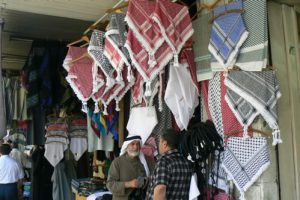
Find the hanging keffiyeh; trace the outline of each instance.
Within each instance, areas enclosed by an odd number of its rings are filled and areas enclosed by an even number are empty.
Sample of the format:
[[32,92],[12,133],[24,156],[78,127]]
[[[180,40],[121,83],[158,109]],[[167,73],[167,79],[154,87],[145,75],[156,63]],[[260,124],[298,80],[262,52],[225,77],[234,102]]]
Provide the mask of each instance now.
[[152,1],[146,0],[131,0],[128,7],[127,14],[125,19],[130,29],[134,34],[136,38],[139,42],[141,46],[145,49],[148,55],[148,65],[153,68],[156,64],[156,60],[154,56],[156,52],[164,42],[164,38],[163,38],[160,30],[157,24],[153,22],[152,17],[157,3]]
[[231,109],[241,124],[244,125],[245,129],[252,123],[255,117],[259,114],[261,114],[273,131],[273,145],[283,142],[280,137],[280,133],[278,124],[277,111],[277,100],[281,95],[276,77],[274,71],[252,72],[244,72],[242,71],[240,72],[229,73],[228,77],[226,78],[225,83],[229,89],[226,99]]
[[101,68],[106,77],[106,84],[108,87],[112,87],[115,81],[113,75],[115,70],[111,65],[103,53],[104,49],[104,44],[103,46],[104,40],[104,34],[106,34],[102,31],[96,30],[94,30],[91,37],[89,46],[88,48],[88,52],[89,54],[93,59],[97,66]]
[[156,61],[156,65],[152,67],[148,64],[148,59],[149,57],[146,51],[137,40],[131,30],[129,30],[128,33],[127,40],[125,46],[128,50],[133,64],[146,82],[146,87],[145,96],[151,96],[151,90],[150,88],[151,82],[167,64],[172,58],[172,51],[165,41],[155,54]]
[[234,182],[241,194],[240,200],[245,200],[244,194],[249,188],[261,175],[268,167],[270,164],[270,160],[269,156],[267,143],[266,138],[260,137],[255,137],[246,139],[233,137],[230,138],[226,147],[225,154],[222,166]]
[[135,82],[132,88],[131,89],[131,95],[133,99],[135,105],[136,104],[140,104],[142,103],[144,90],[143,89],[144,80],[142,76],[140,74],[135,68],[133,71],[133,74],[135,78]]
[[[75,93],[79,100],[82,102],[83,106],[82,111],[86,113],[87,111],[87,102],[91,97],[93,93],[93,89],[94,83],[93,85],[94,79],[94,74],[96,70],[97,72],[97,68],[96,66],[91,59],[85,58],[83,59],[82,58],[80,63],[74,62],[76,63],[72,63],[72,65],[69,70],[66,79]],[[85,62],[81,61],[85,60]]]
[[158,0],[156,3],[155,11],[152,17],[154,21],[158,24],[161,32],[164,38],[172,50],[174,55],[174,66],[179,66],[178,56],[182,48],[185,44],[187,40],[191,37],[194,31],[191,22],[188,9],[187,7],[174,3],[168,0]]
[[[214,20],[212,27],[210,41],[208,48],[211,53],[221,65],[225,68],[232,65],[235,61],[236,57],[241,46],[247,38],[249,33],[246,30],[243,19],[241,13],[235,12],[237,13],[228,13],[225,15],[220,16]],[[243,10],[243,5],[242,0],[238,0],[231,3],[220,6],[213,10],[214,16],[218,16],[228,10]]]
[[126,48],[123,48],[126,40],[127,33],[124,20],[125,16],[124,14],[113,14],[111,17],[110,22],[107,28],[107,32],[105,34],[105,42],[104,55],[107,57],[111,64],[117,72],[118,73],[117,80],[120,80],[122,77],[121,72],[124,66],[125,63],[128,68],[128,76],[126,77],[130,83],[132,76],[131,71],[131,67],[128,58],[129,54]]
[[210,64],[211,57],[207,47],[209,42],[211,26],[212,25],[208,22],[210,18],[210,14],[200,15],[196,20],[193,21],[193,26],[194,30],[193,39],[194,44],[193,47],[195,57],[197,76],[197,80],[200,81],[212,79],[213,75]]

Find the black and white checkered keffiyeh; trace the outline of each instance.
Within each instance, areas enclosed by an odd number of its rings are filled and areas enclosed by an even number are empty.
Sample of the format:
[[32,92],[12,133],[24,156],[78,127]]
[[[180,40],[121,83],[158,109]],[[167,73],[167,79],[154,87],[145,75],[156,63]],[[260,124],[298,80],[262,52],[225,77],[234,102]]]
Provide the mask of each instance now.
[[246,135],[247,129],[257,115],[261,114],[273,131],[273,145],[275,145],[282,142],[280,135],[279,127],[277,121],[277,100],[281,95],[276,77],[275,72],[271,71],[253,72],[247,72],[241,71],[239,72],[230,72],[225,81],[226,86],[227,84],[228,91],[226,95],[226,100],[229,106],[237,118],[240,123],[244,126],[244,134]]
[[245,139],[240,137],[231,137],[228,141],[225,151],[224,160],[223,158],[222,166],[233,181],[240,192],[241,196],[240,200],[245,200],[244,194],[249,188],[261,175],[268,167],[270,164],[270,160],[268,151],[268,147],[266,138],[262,137],[254,137]]

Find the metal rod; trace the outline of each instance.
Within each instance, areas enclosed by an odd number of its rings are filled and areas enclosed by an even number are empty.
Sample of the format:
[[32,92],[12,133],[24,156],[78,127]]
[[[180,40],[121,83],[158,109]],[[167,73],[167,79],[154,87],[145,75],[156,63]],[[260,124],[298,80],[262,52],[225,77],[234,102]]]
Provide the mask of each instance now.
[[[94,26],[95,26],[103,20],[108,14],[109,13],[105,13],[104,15],[95,22],[91,25]],[[120,5],[124,0],[121,0],[112,7],[114,8]],[[88,29],[86,29],[84,33],[83,34],[83,35],[87,34],[90,30],[90,26]]]

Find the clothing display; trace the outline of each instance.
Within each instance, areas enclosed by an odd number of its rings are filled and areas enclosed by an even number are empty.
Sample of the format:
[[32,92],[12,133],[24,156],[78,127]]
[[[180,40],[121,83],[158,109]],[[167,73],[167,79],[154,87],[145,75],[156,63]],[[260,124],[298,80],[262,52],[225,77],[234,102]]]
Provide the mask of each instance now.
[[210,52],[215,58],[225,69],[230,66],[234,65],[236,58],[240,48],[247,38],[249,33],[246,29],[244,23],[241,13],[235,12],[237,13],[228,13],[225,15],[218,16],[226,11],[235,10],[243,10],[243,0],[238,0],[224,5],[215,8],[213,12],[214,17],[218,17],[214,20],[212,27],[211,32],[210,42],[208,48]]
[[236,137],[231,137],[229,140],[226,148],[222,166],[228,174],[228,175],[234,182],[241,194],[241,200],[245,200],[244,194],[249,188],[260,176],[268,167],[270,165],[270,161],[266,139],[262,137],[255,137],[247,139],[240,138]]

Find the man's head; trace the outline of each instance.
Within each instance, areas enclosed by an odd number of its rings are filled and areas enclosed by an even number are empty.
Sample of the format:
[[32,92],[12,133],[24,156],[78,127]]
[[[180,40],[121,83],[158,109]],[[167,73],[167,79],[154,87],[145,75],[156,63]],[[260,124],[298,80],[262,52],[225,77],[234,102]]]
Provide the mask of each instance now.
[[163,154],[170,150],[175,149],[177,149],[179,145],[181,136],[176,130],[172,129],[165,129],[160,136],[159,143],[159,150],[160,154]]
[[11,150],[11,148],[9,144],[1,144],[0,147],[0,155],[9,155],[9,154]]
[[121,154],[125,153],[125,150],[129,156],[133,158],[139,156],[140,151],[141,147],[141,137],[139,136],[128,136],[124,141],[121,151]]

